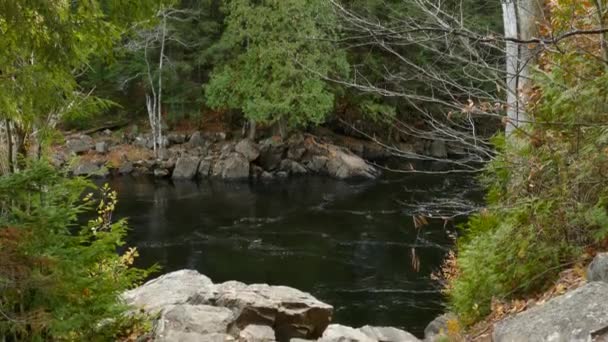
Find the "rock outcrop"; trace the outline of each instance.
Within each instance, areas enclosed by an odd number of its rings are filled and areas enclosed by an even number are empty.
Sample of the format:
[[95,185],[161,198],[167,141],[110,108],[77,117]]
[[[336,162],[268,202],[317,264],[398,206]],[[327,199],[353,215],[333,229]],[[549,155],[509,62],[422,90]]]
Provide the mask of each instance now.
[[[154,154],[152,150],[151,137],[147,134],[132,135],[125,134],[122,141],[117,141],[118,138],[102,133],[97,135],[95,139],[86,135],[69,138],[63,150],[59,148],[52,162],[59,167],[67,163],[67,155],[83,155],[78,165],[77,175],[91,175],[98,171],[90,162],[97,165],[109,165],[113,175],[124,175],[132,173],[138,175],[152,175],[158,178],[170,177],[175,180],[186,180],[212,178],[226,180],[269,180],[313,174],[327,175],[339,179],[348,179],[352,178],[373,179],[379,175],[379,171],[350,149],[338,146],[333,143],[311,135],[296,134],[286,140],[274,136],[257,143],[247,138],[237,141],[226,140],[226,134],[217,134],[195,132],[189,136],[183,133],[171,132],[166,135],[162,145]],[[371,150],[366,147],[362,151]]]
[[600,282],[590,282],[581,287],[521,313],[497,323],[494,328],[493,341],[498,342],[525,341],[535,342],[546,341],[593,341],[598,337],[602,337],[603,331],[608,330],[608,283]]
[[594,281],[599,281],[608,282],[608,253],[600,253],[595,256],[593,260],[588,267],[587,272],[587,280],[591,282]]
[[402,330],[390,327],[379,327],[367,326],[357,329],[337,324],[330,324],[333,312],[333,307],[318,300],[309,294],[290,287],[261,284],[253,284],[249,285],[235,281],[215,284],[207,277],[193,270],[181,270],[161,276],[135,289],[125,292],[122,297],[126,303],[133,307],[157,315],[153,337],[155,341],[172,342],[191,341],[288,342],[301,341],[338,342],[413,342],[419,340],[412,335]]
[[[235,340],[253,342],[269,340],[269,329],[278,341],[287,341],[291,338],[319,338],[331,320],[333,307],[318,300],[309,294],[289,287],[260,284],[247,285],[243,283],[232,281],[220,284],[214,284],[207,277],[192,270],[183,270],[164,275],[124,294],[123,297],[128,305],[154,313],[160,312],[160,317],[156,324],[156,338],[163,341],[181,341],[177,339],[170,339],[171,336],[186,336],[190,338],[202,337],[209,338],[208,334],[224,334],[232,336]],[[266,336],[260,340],[255,339],[256,336]]]

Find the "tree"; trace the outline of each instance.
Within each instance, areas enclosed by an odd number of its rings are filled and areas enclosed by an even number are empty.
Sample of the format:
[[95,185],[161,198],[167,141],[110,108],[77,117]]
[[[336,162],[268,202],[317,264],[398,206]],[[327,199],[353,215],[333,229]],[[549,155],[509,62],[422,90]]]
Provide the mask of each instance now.
[[504,27],[504,32],[506,40],[506,57],[505,61],[507,82],[507,116],[506,135],[510,136],[515,129],[531,120],[526,113],[527,95],[530,91],[531,79],[532,75],[531,71],[534,66],[538,51],[537,44],[527,44],[521,43],[539,36],[538,22],[542,19],[541,0],[502,0]]
[[80,88],[75,78],[85,70],[92,55],[107,55],[111,53],[112,45],[121,35],[129,21],[149,15],[151,0],[132,3],[121,1],[93,1],[70,3],[59,1],[51,2],[29,1],[12,1],[2,0],[0,4],[0,30],[2,34],[0,41],[0,117],[6,136],[4,140],[8,158],[8,169],[14,171],[20,166],[28,151],[28,145],[32,140],[41,145],[60,118],[70,112],[88,110],[93,106],[104,108],[108,103],[95,98],[90,90]]
[[335,91],[323,78],[332,75],[346,75],[348,65],[344,54],[336,50],[332,44],[336,37],[336,18],[330,3],[320,0],[309,1],[293,0],[264,0],[259,2],[248,0],[229,0],[227,6],[226,29],[219,44],[230,49],[230,56],[228,62],[215,68],[209,83],[205,88],[207,104],[214,108],[240,109],[252,123],[287,123],[293,127],[321,123],[334,107]]

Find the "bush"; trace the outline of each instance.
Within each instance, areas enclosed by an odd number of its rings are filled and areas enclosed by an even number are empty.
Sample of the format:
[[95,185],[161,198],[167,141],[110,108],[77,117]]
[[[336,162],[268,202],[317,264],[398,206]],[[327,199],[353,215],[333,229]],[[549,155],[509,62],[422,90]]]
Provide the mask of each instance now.
[[[98,199],[94,198],[92,193],[82,199],[83,192],[95,190],[92,184],[81,178],[67,178],[44,163],[38,163],[20,173],[0,178],[0,309],[0,335],[16,341],[33,340],[113,340],[125,325],[123,315],[126,309],[117,296],[146,276],[149,271],[130,267],[137,254],[136,249],[128,249],[122,254],[117,254],[117,250],[122,247],[127,228],[124,220],[112,223],[112,214],[116,201],[116,194],[106,186],[100,189]],[[93,210],[97,211],[97,217],[80,227],[77,219]]]
[[[564,69],[556,68],[550,73],[537,76],[536,102],[531,106],[529,112],[534,118],[535,123],[531,124],[515,138],[514,143],[505,146],[502,136],[495,139],[500,154],[488,167],[484,179],[488,187],[488,209],[474,216],[462,228],[463,234],[458,243],[457,274],[448,285],[451,307],[467,325],[490,313],[492,299],[511,299],[525,297],[543,290],[554,281],[562,270],[578,262],[586,248],[606,246],[608,234],[608,190],[606,183],[608,172],[608,129],[603,124],[606,106],[605,95],[608,91],[608,77],[602,71],[573,58],[561,63]],[[583,85],[582,81],[563,71],[574,65],[588,77]]]

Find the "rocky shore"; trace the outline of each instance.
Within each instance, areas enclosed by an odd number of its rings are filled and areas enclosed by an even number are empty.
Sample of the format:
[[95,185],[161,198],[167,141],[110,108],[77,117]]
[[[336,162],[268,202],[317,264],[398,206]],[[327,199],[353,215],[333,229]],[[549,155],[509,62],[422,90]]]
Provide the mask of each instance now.
[[[393,327],[364,326],[357,328],[332,323],[333,307],[320,301],[309,294],[289,287],[260,284],[249,285],[235,281],[215,284],[207,277],[193,270],[182,270],[164,275],[123,294],[123,299],[131,306],[157,316],[153,330],[146,338],[156,341],[173,342],[181,341],[214,342],[236,341],[243,342],[304,342],[308,341],[327,342],[412,342],[421,340],[407,332]],[[508,316],[490,326],[487,333],[474,338],[478,341],[513,342],[518,341],[608,341],[608,253],[597,254],[587,271],[587,281],[573,289],[544,302],[540,302],[520,313]],[[430,323],[425,330],[424,341],[450,341],[449,322],[456,319],[454,315],[444,314]],[[454,341],[464,340],[460,337]]]
[[123,298],[131,306],[159,316],[149,337],[155,341],[176,342],[223,342],[228,341],[251,342],[304,342],[308,341],[331,342],[402,342],[419,341],[416,337],[402,330],[390,327],[365,326],[357,329],[337,324],[332,324],[333,307],[316,299],[312,295],[289,287],[260,284],[249,285],[235,281],[215,284],[207,277],[193,270],[182,270],[164,275],[124,294]]
[[405,153],[427,155],[433,158],[459,157],[465,152],[461,149],[441,141],[429,141],[421,140],[411,144],[402,143],[391,150],[371,141],[339,135],[327,130],[319,130],[314,134],[296,133],[285,139],[275,136],[257,141],[235,137],[227,132],[170,132],[164,138],[160,148],[155,155],[150,134],[138,133],[135,126],[127,129],[113,131],[106,130],[92,134],[66,134],[65,143],[54,146],[52,161],[57,167],[67,167],[72,174],[102,177],[122,175],[148,175],[160,178],[171,178],[175,180],[206,179],[239,180],[249,179],[267,181],[311,174],[325,175],[340,179],[358,178],[374,180],[381,172],[369,162],[384,161],[396,155],[393,149],[401,156]]
[[[93,136],[84,134],[79,134],[68,136],[65,144],[56,146],[52,162],[59,167],[67,165],[74,175],[88,175],[104,177],[111,175],[151,175],[162,178],[169,177],[175,180],[207,179],[238,180],[250,179],[259,180],[270,180],[310,174],[322,174],[341,179],[357,178],[374,179],[379,175],[379,171],[362,158],[350,150],[309,134],[295,134],[284,140],[278,137],[267,138],[257,142],[246,139],[229,139],[226,133],[204,133],[196,131],[189,134],[176,132],[170,133],[164,138],[162,146],[155,156],[152,150],[152,140],[145,134],[120,133],[109,131],[105,131]],[[381,150],[376,150],[375,157],[379,156]]]

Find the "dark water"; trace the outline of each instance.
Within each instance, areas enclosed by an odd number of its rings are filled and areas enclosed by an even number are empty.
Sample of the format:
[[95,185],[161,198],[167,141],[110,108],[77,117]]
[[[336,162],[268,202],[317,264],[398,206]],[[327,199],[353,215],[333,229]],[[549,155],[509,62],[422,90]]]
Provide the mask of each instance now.
[[[471,177],[409,175],[385,176],[380,181],[351,183],[322,178],[303,178],[268,184],[189,182],[177,183],[125,177],[112,180],[111,184],[119,193],[119,217],[128,217],[132,230],[128,243],[140,249],[140,266],[159,263],[165,272],[191,267],[207,275],[215,282],[234,280],[250,283],[267,283],[291,286],[311,293],[336,308],[334,322],[355,326],[367,324],[398,326],[420,336],[426,324],[442,311],[442,297],[435,282],[430,279],[430,273],[437,269],[452,242],[449,236],[455,226],[438,218],[419,231],[414,228],[412,214],[422,210],[442,215],[436,210],[454,201],[467,204],[480,197]],[[419,271],[415,271],[412,265],[412,248],[420,261]]]

